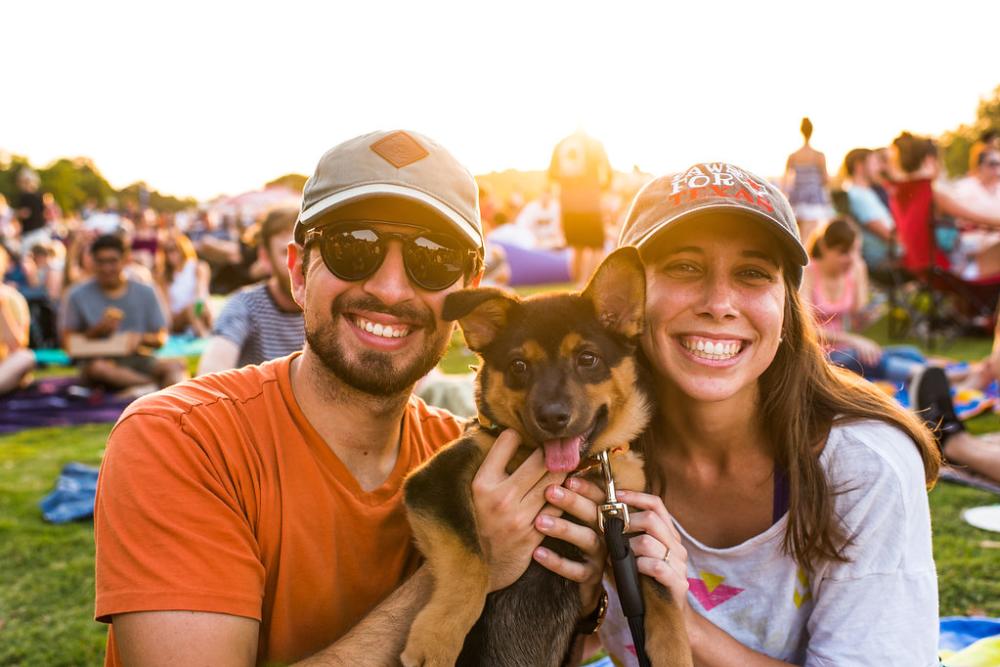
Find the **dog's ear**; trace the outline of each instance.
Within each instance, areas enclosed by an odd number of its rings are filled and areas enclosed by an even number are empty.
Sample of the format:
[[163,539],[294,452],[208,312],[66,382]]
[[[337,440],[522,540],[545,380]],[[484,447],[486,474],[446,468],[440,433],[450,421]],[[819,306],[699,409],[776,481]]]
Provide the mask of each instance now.
[[448,295],[445,300],[442,315],[443,319],[451,321],[458,320],[470,349],[480,351],[493,341],[497,333],[506,323],[509,309],[519,301],[516,296],[496,288],[471,288],[457,291]]
[[589,298],[593,303],[599,319],[606,328],[630,338],[634,338],[642,332],[644,320],[645,296],[645,271],[638,250],[632,247],[624,247],[617,250],[607,257],[597,269],[583,293],[584,297]]

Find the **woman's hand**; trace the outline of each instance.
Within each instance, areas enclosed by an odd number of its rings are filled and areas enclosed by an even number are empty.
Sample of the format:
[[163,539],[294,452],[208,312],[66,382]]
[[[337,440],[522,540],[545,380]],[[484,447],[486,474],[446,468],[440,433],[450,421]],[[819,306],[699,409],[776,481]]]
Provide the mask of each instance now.
[[552,485],[546,489],[545,497],[551,505],[583,522],[583,526],[560,516],[542,513],[535,520],[535,527],[545,535],[560,539],[577,547],[583,552],[584,562],[578,562],[560,556],[546,548],[540,546],[534,550],[533,558],[549,570],[566,578],[581,584],[581,608],[584,618],[596,607],[602,588],[602,581],[607,555],[606,546],[597,525],[597,505],[605,501],[605,493],[594,483],[578,477],[570,477],[562,486]]
[[687,596],[689,585],[687,578],[687,553],[660,496],[632,491],[620,490],[617,495],[622,502],[641,511],[630,513],[630,531],[644,533],[631,538],[630,543],[639,571],[651,577],[670,590],[671,596],[685,613],[688,607]]
[[863,336],[857,335],[852,335],[851,344],[855,349],[858,355],[860,361],[869,366],[876,366],[880,363],[883,353],[881,347],[875,342]]
[[530,563],[534,551],[544,538],[535,526],[540,513],[549,516],[560,513],[559,509],[546,505],[545,492],[550,485],[563,483],[566,473],[550,473],[545,467],[543,450],[537,449],[514,471],[508,475],[506,468],[521,442],[517,432],[508,429],[499,436],[487,454],[472,482],[472,495],[477,527],[490,575],[489,591],[499,590],[512,584],[524,573]]

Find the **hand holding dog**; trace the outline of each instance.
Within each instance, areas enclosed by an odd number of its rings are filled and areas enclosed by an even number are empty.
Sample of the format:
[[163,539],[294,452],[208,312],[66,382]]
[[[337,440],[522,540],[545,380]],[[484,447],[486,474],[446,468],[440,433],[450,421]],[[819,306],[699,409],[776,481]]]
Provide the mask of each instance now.
[[508,429],[501,434],[486,456],[472,482],[472,496],[480,542],[483,547],[490,575],[489,592],[504,588],[515,582],[526,571],[534,551],[545,536],[535,528],[535,520],[540,513],[551,516],[561,513],[559,509],[546,505],[545,491],[551,484],[559,485],[565,480],[566,474],[546,471],[542,449],[536,450],[509,476],[505,469],[520,445],[520,437],[515,431]]
[[659,496],[633,491],[622,490],[618,492],[619,500],[638,510],[630,513],[630,530],[643,533],[630,539],[630,546],[636,557],[637,566],[640,572],[653,578],[669,590],[685,618],[689,610],[687,596],[689,585],[687,578],[687,552],[668,512]]
[[605,501],[605,493],[595,484],[582,478],[572,477],[565,481],[563,486],[551,485],[546,491],[545,497],[553,507],[584,522],[582,525],[543,511],[535,520],[536,528],[546,535],[560,539],[577,547],[583,552],[585,559],[582,563],[564,558],[540,546],[536,548],[533,555],[535,560],[548,569],[572,581],[580,583],[581,607],[584,617],[596,607],[602,588],[602,581],[607,555],[606,545],[597,526],[597,505]]

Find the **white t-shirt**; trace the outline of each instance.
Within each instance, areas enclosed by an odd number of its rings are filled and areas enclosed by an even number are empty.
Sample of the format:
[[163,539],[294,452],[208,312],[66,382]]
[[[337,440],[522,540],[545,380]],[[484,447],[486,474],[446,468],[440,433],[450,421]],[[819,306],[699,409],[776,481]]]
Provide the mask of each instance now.
[[547,205],[543,205],[540,200],[533,200],[523,207],[515,221],[517,226],[530,232],[535,242],[535,247],[544,248],[559,247],[565,245],[560,219],[560,208],[558,200],[550,198]]
[[[982,252],[995,245],[1000,244],[1000,232],[990,229],[981,228],[962,220],[958,220],[961,232],[956,246],[949,255],[953,271],[967,280],[974,280],[981,277],[977,256]],[[1000,184],[988,189],[977,177],[969,176],[959,180],[950,186],[945,186],[950,193],[967,207],[983,215],[1000,216]]]
[[[914,444],[902,431],[882,422],[869,421],[834,427],[819,460],[836,492],[835,509],[854,543],[846,549],[851,562],[822,564],[811,576],[780,549],[788,518],[787,514],[765,532],[735,546],[718,550],[701,544],[675,522],[688,553],[689,606],[749,648],[787,662],[815,667],[870,666],[928,667],[939,664],[937,656],[939,624],[936,574],[932,554],[930,516],[922,462]],[[609,585],[609,610],[600,634],[610,655],[624,665],[637,665],[632,642],[615,593]]]

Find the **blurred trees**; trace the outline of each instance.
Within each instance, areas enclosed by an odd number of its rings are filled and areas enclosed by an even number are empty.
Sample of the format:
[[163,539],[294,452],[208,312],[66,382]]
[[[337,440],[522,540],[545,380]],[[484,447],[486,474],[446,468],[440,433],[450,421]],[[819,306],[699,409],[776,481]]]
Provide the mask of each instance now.
[[297,192],[303,192],[308,176],[292,173],[284,175],[266,183],[265,187],[283,186],[288,188]]
[[11,203],[17,195],[16,178],[19,171],[27,167],[37,172],[41,182],[40,189],[44,192],[50,192],[63,211],[71,212],[78,211],[88,202],[98,207],[113,203],[126,207],[148,206],[158,211],[178,211],[195,206],[197,202],[192,198],[181,199],[151,190],[144,182],[138,182],[116,191],[101,174],[89,158],[60,158],[44,168],[32,167],[27,158],[17,155],[0,155],[0,191]]
[[943,160],[949,176],[956,177],[964,174],[968,171],[970,150],[982,133],[990,129],[1000,131],[1000,85],[993,92],[991,97],[981,99],[978,105],[975,122],[971,125],[962,124],[957,128],[942,135],[941,142]]

